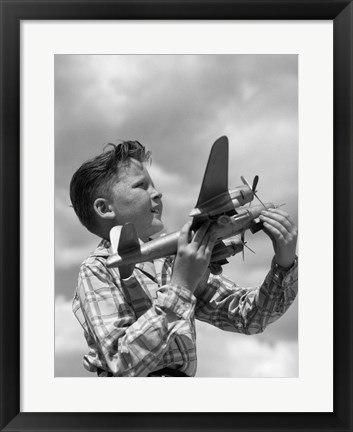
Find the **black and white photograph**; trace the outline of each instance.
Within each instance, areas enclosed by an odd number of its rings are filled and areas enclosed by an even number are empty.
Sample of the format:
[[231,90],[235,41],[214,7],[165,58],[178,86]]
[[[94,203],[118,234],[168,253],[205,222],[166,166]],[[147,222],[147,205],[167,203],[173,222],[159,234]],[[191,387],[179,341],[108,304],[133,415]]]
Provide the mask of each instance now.
[[0,0],[1,28],[0,130],[2,202],[1,306],[0,430],[119,430],[212,431],[235,430],[268,431],[351,430],[352,241],[351,189],[352,107],[353,0],[305,2],[297,1],[164,2],[111,0],[67,1]]
[[298,54],[124,55],[56,54],[54,59],[55,115],[55,377],[129,377],[294,378],[299,376],[298,337],[298,196]]

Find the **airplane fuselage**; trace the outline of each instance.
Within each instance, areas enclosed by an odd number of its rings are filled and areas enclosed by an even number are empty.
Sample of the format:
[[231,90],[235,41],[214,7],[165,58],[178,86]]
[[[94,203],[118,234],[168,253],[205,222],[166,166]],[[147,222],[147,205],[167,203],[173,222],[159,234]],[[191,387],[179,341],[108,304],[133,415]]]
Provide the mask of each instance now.
[[[178,240],[180,231],[176,231],[171,233],[150,241],[142,245],[139,249],[119,255],[119,254],[111,255],[107,260],[107,267],[116,267],[129,265],[156,259],[171,255],[175,255],[177,251]],[[230,217],[222,214],[216,221],[212,222],[216,226],[217,232],[217,240],[219,241],[237,235],[250,228],[254,220],[258,218],[261,212],[265,207],[261,205],[257,205],[249,208],[238,208],[238,214]],[[265,204],[267,209],[277,207],[272,203]]]

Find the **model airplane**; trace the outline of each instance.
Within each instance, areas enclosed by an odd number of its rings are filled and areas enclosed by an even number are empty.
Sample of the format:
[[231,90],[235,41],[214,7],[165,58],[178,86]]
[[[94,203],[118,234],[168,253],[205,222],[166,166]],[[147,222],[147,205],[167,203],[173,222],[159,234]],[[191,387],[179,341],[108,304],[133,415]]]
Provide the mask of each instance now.
[[[228,191],[228,140],[225,136],[220,138],[213,144],[208,161],[197,204],[190,214],[193,220],[191,229],[195,231],[208,219],[216,226],[217,234],[217,241],[212,253],[210,267],[211,273],[218,274],[223,270],[221,266],[227,263],[227,258],[240,252],[244,252],[244,232],[249,229],[254,233],[262,229],[262,223],[257,221],[262,210],[278,207],[272,203],[263,204],[251,207],[241,207],[253,200],[256,195],[256,188],[259,176],[255,176],[252,187],[242,176],[243,185]],[[139,242],[135,228],[131,222],[121,226],[117,226],[112,229],[110,235],[113,250],[118,251],[107,259],[107,267],[119,267],[124,270],[125,277],[131,276],[135,263],[149,261],[167,256],[176,254],[179,235],[179,231],[167,234],[143,244]]]

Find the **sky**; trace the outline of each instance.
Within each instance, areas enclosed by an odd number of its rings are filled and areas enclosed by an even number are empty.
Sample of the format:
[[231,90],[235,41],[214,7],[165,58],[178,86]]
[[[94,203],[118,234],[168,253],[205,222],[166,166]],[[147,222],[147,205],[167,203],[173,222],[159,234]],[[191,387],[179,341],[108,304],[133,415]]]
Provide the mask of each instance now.
[[[295,55],[55,55],[55,376],[94,376],[82,367],[82,358],[87,349],[82,329],[72,313],[71,306],[80,264],[99,243],[99,238],[88,232],[80,223],[70,205],[69,186],[72,175],[83,162],[100,153],[108,142],[117,143],[122,140],[139,140],[152,154],[152,164],[148,168],[155,185],[163,193],[165,233],[180,229],[196,203],[210,150],[214,141],[224,134],[229,138],[229,188],[242,184],[239,176],[244,175],[251,183],[255,175],[259,175],[258,194],[262,201],[282,204],[296,224],[298,220],[298,60]],[[198,377],[298,377],[298,310],[297,299],[285,315],[259,335],[248,336],[225,332],[204,323],[197,322]],[[273,255],[272,242],[262,231],[256,234],[246,233],[246,241],[256,254],[246,251],[244,262],[240,254],[231,259],[222,271],[240,286],[260,286],[269,270]]]

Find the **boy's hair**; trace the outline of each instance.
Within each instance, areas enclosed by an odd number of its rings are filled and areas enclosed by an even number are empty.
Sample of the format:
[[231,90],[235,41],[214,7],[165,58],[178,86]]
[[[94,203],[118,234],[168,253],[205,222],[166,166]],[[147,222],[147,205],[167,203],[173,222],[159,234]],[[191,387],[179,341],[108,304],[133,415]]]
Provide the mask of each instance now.
[[73,208],[81,223],[92,233],[97,234],[96,230],[93,204],[96,198],[105,193],[109,193],[109,191],[112,180],[116,178],[120,166],[131,158],[138,160],[140,162],[146,162],[150,158],[151,152],[146,152],[144,147],[139,141],[125,141],[119,144],[108,143],[104,149],[111,145],[112,149],[105,151],[99,155],[83,163],[73,176],[70,183],[70,197]]

